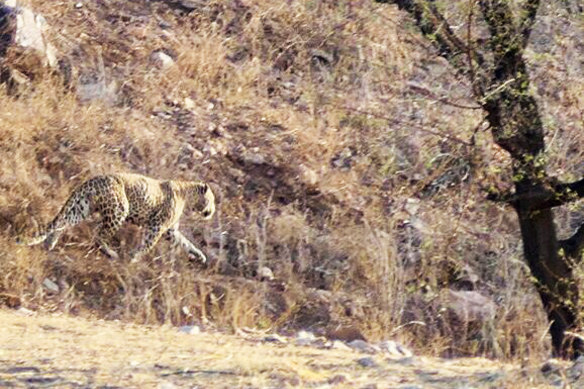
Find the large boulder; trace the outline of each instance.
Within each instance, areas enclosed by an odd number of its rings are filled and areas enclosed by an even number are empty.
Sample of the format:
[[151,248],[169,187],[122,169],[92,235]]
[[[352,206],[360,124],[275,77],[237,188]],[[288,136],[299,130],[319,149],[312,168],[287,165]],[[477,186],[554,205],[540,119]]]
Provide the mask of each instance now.
[[19,5],[16,0],[7,0],[0,4],[0,51],[5,69],[11,71],[13,80],[24,77],[29,78],[43,68],[56,68],[58,64],[57,52],[54,46],[49,42],[49,27],[43,15],[36,14],[30,9]]
[[468,325],[472,323],[476,323],[483,324],[493,320],[496,313],[496,305],[492,299],[475,291],[469,291],[463,290],[459,291],[453,290],[447,290],[443,298],[443,306],[450,315],[458,322],[464,325]]

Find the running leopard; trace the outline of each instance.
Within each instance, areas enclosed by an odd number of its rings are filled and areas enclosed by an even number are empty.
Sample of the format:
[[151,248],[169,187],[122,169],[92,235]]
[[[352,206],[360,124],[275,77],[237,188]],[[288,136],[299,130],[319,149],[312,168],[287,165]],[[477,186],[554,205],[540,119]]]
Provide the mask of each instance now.
[[163,236],[179,245],[191,255],[197,256],[205,263],[207,259],[205,255],[179,231],[179,220],[187,204],[202,215],[203,219],[209,220],[215,212],[215,196],[206,182],[171,180],[159,180],[136,174],[111,174],[96,176],[86,181],[74,190],[56,217],[39,233],[29,238],[19,238],[18,241],[23,244],[32,245],[43,243],[47,250],[52,250],[66,228],[75,225],[97,213],[100,217],[98,224],[96,240],[103,253],[113,258],[118,258],[117,253],[110,248],[108,243],[125,221],[145,228],[141,244],[131,254],[132,261],[137,260],[151,249]]

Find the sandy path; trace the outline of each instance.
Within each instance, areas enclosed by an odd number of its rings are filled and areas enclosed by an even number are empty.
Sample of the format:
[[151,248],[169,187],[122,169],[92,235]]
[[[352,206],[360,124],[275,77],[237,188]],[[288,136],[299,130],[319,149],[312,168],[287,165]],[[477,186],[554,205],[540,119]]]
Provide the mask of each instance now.
[[[151,327],[60,316],[41,315],[25,316],[14,311],[0,310],[0,387],[122,387],[126,388],[225,387],[274,387],[297,386],[301,387],[457,388],[532,388],[548,386],[521,372],[518,367],[478,358],[449,360],[420,357],[393,359],[381,353],[370,355],[347,349],[326,349],[309,346],[266,342],[256,339],[220,333],[203,332],[198,334],[185,334],[172,327]],[[357,360],[369,357],[373,360],[375,366],[363,367]]]

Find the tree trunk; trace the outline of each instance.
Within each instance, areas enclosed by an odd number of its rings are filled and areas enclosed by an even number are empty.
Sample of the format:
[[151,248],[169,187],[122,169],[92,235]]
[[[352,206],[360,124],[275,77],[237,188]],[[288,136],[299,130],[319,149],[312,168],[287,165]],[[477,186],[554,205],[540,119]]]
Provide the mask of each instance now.
[[554,354],[558,357],[578,357],[582,349],[582,341],[577,338],[567,340],[564,335],[566,331],[573,328],[577,319],[577,306],[573,305],[577,303],[578,291],[573,278],[572,269],[566,258],[559,254],[559,245],[555,229],[552,210],[548,209],[532,211],[529,204],[517,204],[516,209],[519,220],[525,258],[536,281],[536,286],[550,321],[550,332]]

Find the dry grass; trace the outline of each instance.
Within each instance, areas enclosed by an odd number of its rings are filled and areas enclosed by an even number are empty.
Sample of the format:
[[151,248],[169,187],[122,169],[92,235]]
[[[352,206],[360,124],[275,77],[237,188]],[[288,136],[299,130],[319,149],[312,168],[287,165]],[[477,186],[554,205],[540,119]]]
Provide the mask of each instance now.
[[[480,184],[505,181],[509,174],[505,153],[493,146],[487,132],[478,131],[474,149],[451,139],[469,140],[481,120],[480,111],[458,109],[416,92],[424,88],[460,104],[469,104],[468,89],[435,54],[394,8],[347,1],[281,2],[213,0],[190,14],[173,11],[165,2],[102,0],[74,8],[75,1],[48,2],[31,0],[26,3],[45,16],[54,29],[55,44],[76,70],[79,81],[92,74],[115,88],[114,98],[81,103],[73,87],[64,87],[59,76],[40,72],[18,96],[0,89],[0,221],[0,293],[17,296],[28,307],[146,324],[209,322],[224,329],[251,326],[288,330],[304,327],[320,332],[343,325],[356,327],[372,340],[395,336],[427,354],[541,358],[547,354],[546,321],[522,260],[516,223],[510,211],[485,202]],[[109,262],[93,249],[91,225],[68,232],[54,253],[13,244],[14,235],[35,230],[55,214],[73,186],[92,175],[112,171],[133,171],[161,178],[198,178],[212,181],[221,203],[214,221],[204,224],[187,214],[182,227],[213,259],[208,269],[189,262],[184,255],[162,242],[143,263]],[[533,54],[533,75],[549,125],[551,170],[564,177],[579,176],[577,161],[582,134],[574,123],[582,109],[582,69],[557,70],[578,38],[570,34],[542,59]],[[499,303],[495,321],[486,327],[469,332],[443,320],[436,302],[445,288],[456,287],[461,271],[468,268],[480,278],[475,288]],[[148,61],[152,51],[163,49],[173,55],[177,65],[160,71]],[[264,284],[254,278],[260,266],[270,266],[278,280]],[[562,233],[567,233],[578,209],[560,215]],[[129,229],[120,235],[127,245],[135,244],[139,231]],[[60,293],[50,293],[41,285],[46,277],[60,285]],[[560,92],[544,81],[551,77],[566,77]],[[562,16],[566,29],[582,23]],[[554,28],[545,14],[540,22],[547,28]],[[448,174],[455,179],[439,187]],[[413,210],[412,197],[421,200]],[[423,320],[424,326],[407,324]]]

